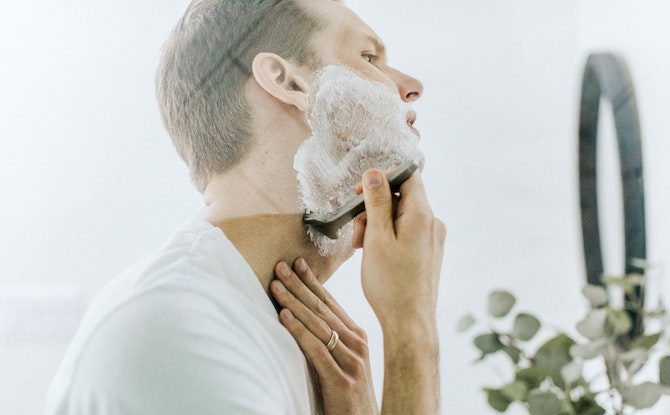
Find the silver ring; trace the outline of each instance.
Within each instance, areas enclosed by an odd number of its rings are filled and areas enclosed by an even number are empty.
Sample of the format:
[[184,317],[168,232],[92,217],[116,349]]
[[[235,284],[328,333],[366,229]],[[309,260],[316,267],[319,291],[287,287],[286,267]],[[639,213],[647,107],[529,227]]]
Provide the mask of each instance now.
[[331,335],[329,340],[326,346],[329,351],[332,351],[337,345],[339,341],[339,336],[337,332],[335,330],[331,329]]

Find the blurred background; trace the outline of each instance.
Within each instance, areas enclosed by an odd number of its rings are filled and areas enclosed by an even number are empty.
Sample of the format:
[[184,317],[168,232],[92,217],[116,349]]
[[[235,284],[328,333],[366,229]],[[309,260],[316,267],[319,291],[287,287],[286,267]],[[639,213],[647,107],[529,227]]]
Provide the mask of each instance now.
[[[612,51],[626,57],[636,86],[642,128],[647,208],[648,258],[654,267],[653,296],[670,293],[665,269],[670,259],[670,134],[667,114],[670,108],[670,4],[663,0],[447,0],[383,1],[347,0],[347,4],[380,34],[388,46],[390,63],[423,81],[426,93],[415,107],[427,162],[424,177],[435,213],[447,223],[449,230],[440,291],[441,367],[443,414],[491,414],[481,387],[502,385],[511,376],[501,361],[472,365],[478,356],[469,336],[455,333],[456,321],[468,311],[483,315],[489,290],[505,287],[517,295],[519,309],[535,312],[545,323],[574,333],[574,324],[588,309],[580,294],[584,279],[579,216],[577,169],[577,121],[582,69],[589,52]],[[3,2],[0,32],[0,375],[0,414],[37,414],[42,412],[44,394],[88,302],[105,283],[136,260],[160,246],[175,228],[196,214],[202,204],[162,125],[154,95],[154,73],[161,45],[189,2],[185,0],[115,1],[39,0],[28,2]],[[602,221],[607,272],[622,272],[622,221],[616,146],[610,113],[601,116]],[[382,367],[380,330],[360,291],[358,255],[328,282],[328,287],[355,319],[369,331],[376,386],[381,391]],[[668,397],[658,407],[640,414],[667,414],[670,409]],[[513,406],[508,414],[524,413]]]

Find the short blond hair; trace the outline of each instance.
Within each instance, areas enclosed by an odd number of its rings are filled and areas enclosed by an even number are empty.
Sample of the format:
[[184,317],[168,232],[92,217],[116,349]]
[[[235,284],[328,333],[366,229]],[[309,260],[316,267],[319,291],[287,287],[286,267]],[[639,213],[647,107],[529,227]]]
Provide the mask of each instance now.
[[269,52],[314,67],[317,59],[310,43],[312,36],[321,26],[319,19],[291,0],[193,0],[164,45],[157,73],[156,86],[157,96],[163,120],[178,153],[190,169],[191,179],[201,193],[214,175],[235,165],[246,153],[251,145],[249,103],[244,99],[243,88],[251,73],[252,60],[259,52]]

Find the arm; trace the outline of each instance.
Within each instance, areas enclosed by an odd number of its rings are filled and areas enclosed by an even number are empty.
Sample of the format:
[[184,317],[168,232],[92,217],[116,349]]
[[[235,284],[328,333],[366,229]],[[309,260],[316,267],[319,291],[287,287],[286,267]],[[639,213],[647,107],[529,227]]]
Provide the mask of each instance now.
[[439,408],[438,340],[435,320],[438,285],[446,232],[445,225],[433,215],[427,200],[420,174],[414,174],[401,188],[401,195],[395,214],[388,184],[384,175],[377,171],[367,171],[363,180],[367,219],[363,233],[362,286],[367,299],[378,317],[384,334],[384,355],[385,369],[382,415],[408,414],[438,414]]

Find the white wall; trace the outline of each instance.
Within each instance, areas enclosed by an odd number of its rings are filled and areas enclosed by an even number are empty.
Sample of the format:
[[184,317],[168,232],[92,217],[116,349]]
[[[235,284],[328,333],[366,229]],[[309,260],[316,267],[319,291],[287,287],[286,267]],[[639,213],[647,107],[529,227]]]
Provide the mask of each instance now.
[[[161,45],[186,7],[187,1],[129,1],[40,0],[28,2],[3,2],[0,8],[3,20],[0,30],[0,242],[0,414],[38,414],[42,409],[44,392],[60,360],[73,329],[72,319],[80,316],[82,306],[109,279],[143,255],[159,246],[173,229],[197,211],[200,201],[162,126],[154,96],[153,79]],[[7,321],[9,312],[30,307],[18,320]]]
[[[517,293],[521,308],[540,313],[545,320],[568,329],[585,310],[577,292],[583,283],[576,180],[576,122],[581,68],[589,49],[613,48],[627,56],[638,90],[645,150],[650,260],[662,265],[668,261],[670,193],[667,189],[669,145],[665,113],[670,106],[670,55],[668,51],[670,9],[660,0],[431,1],[427,0],[374,2],[351,0],[347,3],[378,31],[388,44],[391,63],[424,81],[426,92],[416,107],[427,163],[425,177],[435,211],[450,227],[440,295],[440,326],[442,338],[443,413],[490,414],[479,388],[503,382],[502,365],[471,365],[476,356],[467,336],[457,335],[453,328],[459,316],[468,311],[483,311],[487,291],[501,286]],[[19,298],[33,298],[20,330],[0,336],[0,413],[27,414],[40,413],[43,393],[73,328],[70,318],[79,316],[81,306],[110,278],[163,241],[171,230],[196,211],[200,202],[162,127],[153,95],[153,76],[160,46],[187,4],[187,0],[91,3],[80,0],[41,1],[3,4],[5,23],[0,29],[0,223],[0,328],[4,306]],[[369,332],[373,351],[381,348],[378,328],[359,291],[357,256],[328,283],[334,294]],[[22,295],[15,286],[27,284],[47,289]],[[381,357],[372,358],[377,381],[381,380]],[[43,318],[58,313],[58,322]]]

